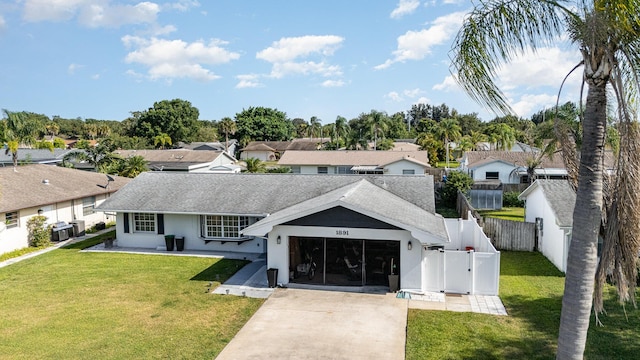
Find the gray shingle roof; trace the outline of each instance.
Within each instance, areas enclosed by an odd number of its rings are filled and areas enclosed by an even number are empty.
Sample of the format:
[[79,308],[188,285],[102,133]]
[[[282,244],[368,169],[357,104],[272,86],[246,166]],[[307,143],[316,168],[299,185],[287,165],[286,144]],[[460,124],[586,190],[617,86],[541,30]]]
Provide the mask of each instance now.
[[[82,198],[116,191],[132,179],[115,176],[111,176],[116,180],[109,184],[108,190],[98,186],[107,184],[106,174],[78,170],[51,165],[33,164],[17,167],[17,172],[14,172],[13,167],[0,167],[0,212],[14,211],[26,208],[52,204],[59,202]],[[48,184],[43,183],[44,179],[48,180]]]
[[433,178],[429,176],[382,176],[330,175],[273,174],[209,174],[187,173],[146,172],[140,175],[98,207],[99,210],[108,211],[204,214],[272,214],[283,209],[364,179],[429,212],[435,213]]
[[[362,179],[357,182],[350,184],[282,210],[275,213],[246,229],[243,233],[260,236],[269,231],[273,226],[284,223],[296,218],[337,206],[345,207],[365,214],[386,222],[411,230],[415,237],[427,242],[433,242],[433,237],[439,238],[440,241],[447,241],[448,237],[443,217],[421,208],[373,184],[366,179]],[[431,235],[431,241],[427,240],[425,234]]]
[[521,196],[526,196],[533,190],[534,186],[540,187],[543,193],[556,217],[557,225],[561,227],[572,227],[573,214],[576,198],[575,192],[567,180],[547,180],[539,179],[527,189],[523,192]]
[[[64,155],[72,151],[71,149],[56,149],[52,152],[47,149],[24,149],[20,148],[22,149],[18,149],[18,161],[21,162],[45,163],[50,162],[61,162]],[[0,151],[0,163],[12,164],[12,157],[11,153],[6,154],[5,151]]]

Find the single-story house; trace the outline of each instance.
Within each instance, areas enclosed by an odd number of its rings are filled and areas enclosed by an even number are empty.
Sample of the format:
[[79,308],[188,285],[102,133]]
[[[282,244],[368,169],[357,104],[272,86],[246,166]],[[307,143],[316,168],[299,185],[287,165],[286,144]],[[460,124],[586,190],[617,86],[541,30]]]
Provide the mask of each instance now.
[[187,150],[178,149],[174,150],[117,150],[113,152],[123,158],[135,156],[142,156],[148,163],[150,169],[156,171],[171,171],[194,172],[219,173],[235,173],[240,172],[241,168],[234,157],[228,154],[224,151],[202,150]]
[[251,158],[256,158],[262,161],[273,161],[278,160],[283,153],[288,150],[309,151],[315,151],[321,149],[323,144],[330,141],[330,138],[297,138],[290,141],[252,141],[239,151],[241,151],[240,158],[244,160]]
[[399,288],[414,291],[437,291],[496,295],[498,291],[499,255],[474,220],[445,219],[435,212],[433,180],[430,176],[353,176],[274,174],[207,174],[148,172],[140,175],[101,205],[98,210],[117,214],[117,247],[168,249],[164,238],[173,235],[182,239],[184,249],[255,254],[266,254],[268,267],[278,270],[277,283],[284,284],[363,286],[374,285],[395,287],[393,278],[399,280]]
[[106,222],[115,221],[115,217],[103,212],[96,212],[94,208],[132,179],[115,176],[108,177],[103,174],[47,165],[34,164],[17,167],[16,171],[11,167],[0,168],[0,219],[3,225],[3,229],[0,233],[0,254],[23,248],[28,246],[28,237],[27,222],[32,216],[40,214],[46,216],[48,225],[60,222],[70,223],[74,221],[81,223],[88,228],[99,222]]
[[[468,151],[463,154],[458,170],[465,172],[472,177],[474,181],[481,180],[498,180],[503,184],[528,184],[529,180],[527,170],[528,163],[533,159],[539,156],[538,153],[533,152],[513,151]],[[550,158],[547,156],[541,157],[541,162],[534,170],[537,178],[556,179],[567,179],[567,174],[561,154],[557,154]]]
[[552,180],[538,179],[519,195],[519,199],[525,200],[525,221],[536,224],[537,247],[560,271],[566,271],[568,253],[572,231],[573,212],[577,195],[567,180]]
[[[40,149],[20,148],[18,151],[18,164],[40,164],[57,165],[61,163],[64,156],[72,150],[66,149],[54,149],[53,152],[47,149]],[[0,151],[0,164],[3,166],[13,166],[13,159],[11,153],[6,153],[5,149],[1,149],[4,151]]]
[[239,142],[235,139],[229,139],[228,144],[229,149],[226,149],[226,142],[202,142],[182,143],[178,144],[178,147],[183,149],[190,150],[196,150],[200,151],[202,150],[223,151],[227,150],[227,153],[232,156],[235,154]]
[[293,173],[300,174],[374,174],[397,175],[425,175],[425,169],[430,168],[427,151],[360,151],[356,150],[314,151],[295,151],[289,150],[284,153],[277,165],[290,167]]

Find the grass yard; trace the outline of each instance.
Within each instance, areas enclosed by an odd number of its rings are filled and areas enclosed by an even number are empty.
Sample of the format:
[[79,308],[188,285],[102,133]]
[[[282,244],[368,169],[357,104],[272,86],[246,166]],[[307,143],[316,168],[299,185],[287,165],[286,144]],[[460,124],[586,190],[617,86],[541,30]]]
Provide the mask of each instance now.
[[206,294],[210,281],[215,286],[233,274],[245,262],[207,258],[80,252],[77,244],[69,248],[56,250],[0,269],[0,359],[81,359],[94,358],[127,359],[137,358],[212,359],[218,354],[263,302],[258,299]]
[[504,207],[499,210],[477,210],[483,217],[489,217],[502,219],[506,220],[519,221],[524,222],[524,208],[520,207]]
[[[539,253],[501,252],[500,296],[510,316],[497,316],[460,312],[409,310],[407,334],[407,359],[554,359],[560,319],[561,301],[565,277]],[[585,355],[585,359],[637,359],[640,352],[640,311],[629,305],[625,309],[618,303],[613,289],[609,289],[605,307],[608,313],[601,317],[605,327],[597,327],[592,316]]]

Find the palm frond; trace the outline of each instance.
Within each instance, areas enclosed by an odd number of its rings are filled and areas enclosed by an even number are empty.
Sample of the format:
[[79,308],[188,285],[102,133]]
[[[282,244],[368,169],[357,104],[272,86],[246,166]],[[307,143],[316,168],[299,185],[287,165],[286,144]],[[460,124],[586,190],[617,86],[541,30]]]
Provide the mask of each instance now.
[[495,0],[488,0],[480,2],[464,20],[462,27],[456,37],[450,54],[454,76],[463,89],[476,101],[499,113],[508,114],[513,112],[503,93],[494,82],[499,66],[511,60],[528,49],[536,50],[539,46],[552,43],[561,33],[566,16],[573,16],[562,4],[566,1],[526,0],[503,1]]

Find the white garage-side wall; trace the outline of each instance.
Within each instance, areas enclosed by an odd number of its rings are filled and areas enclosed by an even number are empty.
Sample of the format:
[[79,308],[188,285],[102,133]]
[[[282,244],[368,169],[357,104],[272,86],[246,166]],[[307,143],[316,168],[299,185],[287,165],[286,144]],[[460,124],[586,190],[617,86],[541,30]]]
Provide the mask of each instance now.
[[425,171],[424,167],[418,164],[412,162],[410,161],[402,160],[386,165],[383,170],[385,175],[403,175],[403,170],[413,170],[415,175],[424,175]]
[[473,180],[487,180],[486,175],[487,172],[499,172],[499,179],[502,183],[509,184],[516,184],[520,182],[518,177],[514,172],[513,174],[514,166],[500,161],[496,161],[481,165],[480,165],[472,169],[473,173]]
[[536,218],[543,218],[542,229],[542,236],[538,241],[538,247],[541,253],[546,257],[560,270],[566,272],[566,266],[568,242],[566,231],[558,226],[556,222],[556,216],[544,195],[541,188],[537,187],[526,197],[525,221],[535,223]]
[[[185,242],[184,248],[190,250],[195,250],[229,252],[262,253],[266,252],[264,239],[257,238],[239,243],[231,240],[224,243],[217,240],[206,243],[204,238],[200,237],[200,216],[187,214],[164,214],[164,234],[158,234],[158,223],[156,214],[156,229],[155,233],[135,232],[134,229],[132,213],[117,213],[116,232],[117,243],[119,247],[126,247],[154,249],[164,249],[166,246],[164,235],[174,235],[177,237],[184,237]],[[129,216],[129,233],[124,233],[124,216]]]
[[[268,237],[267,268],[278,268],[278,284],[289,284],[289,236],[335,238],[377,240],[395,240],[400,242],[400,288],[405,289],[421,289],[421,247],[418,241],[412,238],[410,232],[403,230],[388,230],[351,228],[347,229],[348,235],[340,235],[336,231],[341,229],[330,227],[316,227],[279,225],[274,227]],[[412,241],[412,250],[408,249],[408,241]],[[279,235],[281,239],[280,245],[276,242]]]

